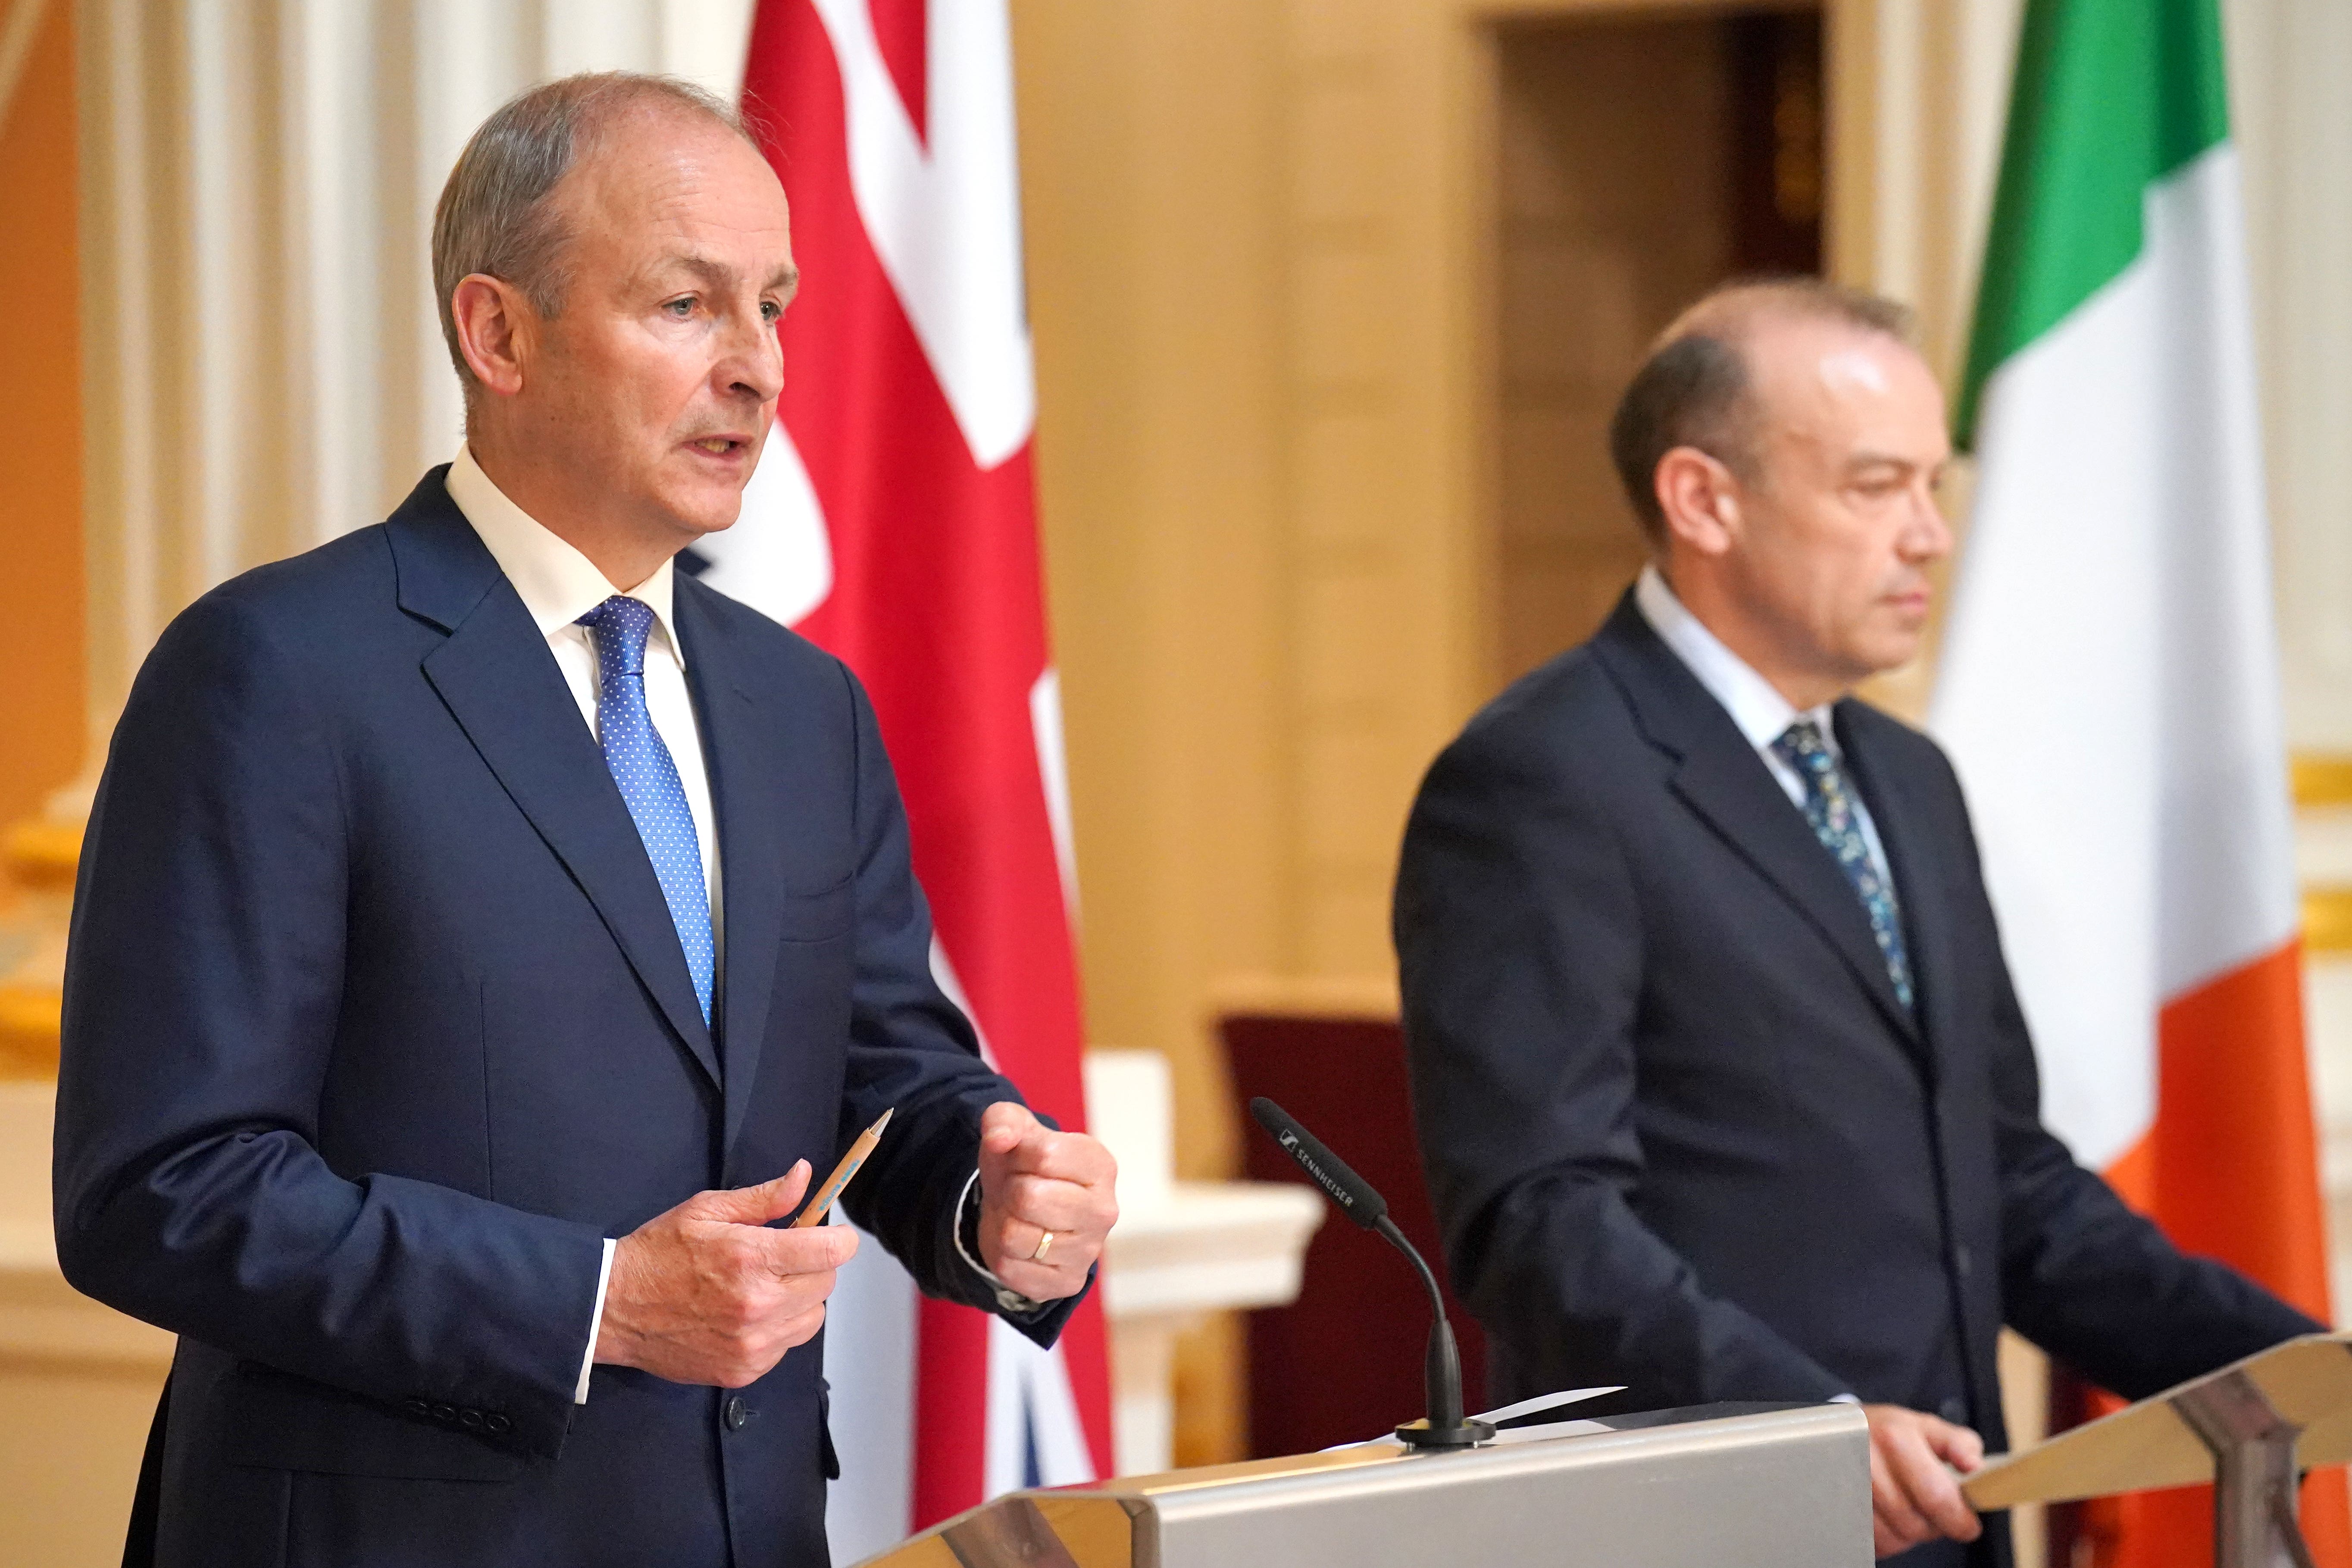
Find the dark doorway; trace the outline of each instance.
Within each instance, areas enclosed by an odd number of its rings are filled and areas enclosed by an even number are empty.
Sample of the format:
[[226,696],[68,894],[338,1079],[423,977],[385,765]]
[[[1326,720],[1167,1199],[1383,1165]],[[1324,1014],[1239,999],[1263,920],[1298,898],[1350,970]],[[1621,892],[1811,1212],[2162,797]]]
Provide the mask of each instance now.
[[1698,293],[1732,276],[1819,270],[1824,193],[1822,25],[1818,9],[1763,9],[1715,16],[1515,23],[1499,30],[1496,256],[1497,512],[1492,554],[1497,687],[1591,634],[1639,568],[1644,552],[1605,454],[1605,427],[1616,399],[1648,341]]

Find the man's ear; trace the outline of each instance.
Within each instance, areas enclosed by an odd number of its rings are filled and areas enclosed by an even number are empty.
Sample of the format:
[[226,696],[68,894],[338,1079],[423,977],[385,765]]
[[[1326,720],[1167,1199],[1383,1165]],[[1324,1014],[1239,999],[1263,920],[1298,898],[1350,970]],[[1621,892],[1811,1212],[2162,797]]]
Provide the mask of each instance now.
[[1739,526],[1739,497],[1736,479],[1725,463],[1695,447],[1682,446],[1672,448],[1661,458],[1654,473],[1654,490],[1668,537],[1701,555],[1718,556],[1732,549]]
[[538,314],[520,290],[502,279],[478,273],[462,278],[452,292],[452,313],[460,349],[480,388],[495,395],[512,396],[523,389],[527,362],[536,343]]

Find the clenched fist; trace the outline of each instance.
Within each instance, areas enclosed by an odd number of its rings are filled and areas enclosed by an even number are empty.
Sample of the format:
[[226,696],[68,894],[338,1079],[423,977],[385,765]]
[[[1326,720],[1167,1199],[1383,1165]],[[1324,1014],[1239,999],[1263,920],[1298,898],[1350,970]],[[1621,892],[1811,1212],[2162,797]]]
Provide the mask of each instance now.
[[1052,1131],[1016,1101],[992,1104],[983,1114],[979,1162],[982,1205],[979,1225],[980,1256],[984,1266],[1012,1289],[1038,1302],[1064,1299],[1081,1289],[1118,1214],[1115,1198],[1116,1162],[1105,1146],[1087,1134]]
[[743,1387],[771,1370],[791,1348],[808,1342],[822,1326],[837,1269],[856,1252],[858,1236],[845,1225],[773,1230],[767,1223],[792,1214],[808,1186],[811,1167],[803,1159],[782,1176],[750,1188],[699,1193],[617,1241],[594,1351],[598,1363],[636,1367],[675,1383]]

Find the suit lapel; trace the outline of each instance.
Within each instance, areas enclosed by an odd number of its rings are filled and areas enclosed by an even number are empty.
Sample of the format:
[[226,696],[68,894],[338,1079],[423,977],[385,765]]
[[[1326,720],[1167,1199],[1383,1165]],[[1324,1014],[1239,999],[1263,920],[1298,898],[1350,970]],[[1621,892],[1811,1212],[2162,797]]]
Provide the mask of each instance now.
[[541,633],[484,545],[446,497],[436,470],[387,524],[404,609],[445,628],[449,636],[423,659],[424,673],[510,797],[586,894],[679,1038],[717,1083],[721,1070],[668,909],[633,821]]
[[1648,625],[1628,592],[1592,645],[1624,693],[1646,738],[1678,763],[1669,788],[1780,893],[1842,959],[1896,1032],[1916,1049],[1919,1042],[1917,1025],[1898,999],[1855,889],[1724,709]]
[[793,798],[793,755],[782,741],[786,727],[766,710],[758,682],[719,626],[703,586],[680,574],[676,584],[675,613],[710,779],[722,871],[723,972],[716,1010],[724,1064],[724,1149],[730,1148],[747,1111],[768,1027],[778,955],[782,892],[778,871],[787,856],[782,802]]

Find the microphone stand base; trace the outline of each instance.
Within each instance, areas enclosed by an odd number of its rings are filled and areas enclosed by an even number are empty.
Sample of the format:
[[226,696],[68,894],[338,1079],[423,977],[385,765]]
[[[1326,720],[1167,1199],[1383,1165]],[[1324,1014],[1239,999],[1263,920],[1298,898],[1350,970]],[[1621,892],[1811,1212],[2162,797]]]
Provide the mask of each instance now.
[[1469,1419],[1457,1426],[1433,1427],[1423,1419],[1402,1426],[1395,1429],[1395,1436],[1410,1447],[1435,1449],[1472,1447],[1493,1439],[1497,1428],[1491,1423]]

